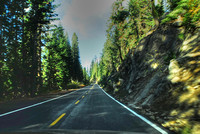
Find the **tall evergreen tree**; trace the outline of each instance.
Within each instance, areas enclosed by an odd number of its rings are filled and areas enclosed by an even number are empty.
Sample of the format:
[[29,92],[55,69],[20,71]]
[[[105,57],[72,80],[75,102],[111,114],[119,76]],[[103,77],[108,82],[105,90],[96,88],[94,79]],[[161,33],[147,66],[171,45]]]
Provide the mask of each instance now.
[[33,95],[34,92],[38,90],[41,85],[41,78],[40,80],[41,74],[41,48],[43,45],[42,41],[41,43],[42,36],[41,36],[44,31],[43,31],[50,22],[52,20],[54,20],[50,18],[55,15],[52,14],[52,13],[55,7],[52,4],[53,1],[51,0],[39,0],[41,1],[35,0],[29,0],[31,1],[30,6],[31,8],[29,12],[29,18],[30,22],[28,23],[31,23],[30,30],[32,33],[30,40],[31,46],[31,60],[32,64],[31,69],[31,81],[30,86],[31,84],[30,93]]
[[72,50],[73,66],[73,70],[72,79],[76,81],[80,81],[78,82],[82,81],[83,76],[82,67],[80,63],[79,49],[78,42],[78,37],[75,32],[72,37]]
[[72,80],[73,70],[73,61],[72,52],[72,48],[70,44],[68,33],[67,32],[65,36],[66,40],[66,50],[67,54],[65,58],[65,61],[67,65],[67,67],[66,67],[69,72],[69,76],[70,80]]
[[49,89],[63,89],[67,88],[67,84],[69,83],[71,79],[70,72],[72,69],[72,65],[71,48],[67,35],[64,34],[64,31],[62,26],[58,26],[60,27],[56,28],[50,37],[50,41],[45,49],[44,59],[43,64],[43,72],[44,76],[43,76],[45,80],[45,84],[48,88]]

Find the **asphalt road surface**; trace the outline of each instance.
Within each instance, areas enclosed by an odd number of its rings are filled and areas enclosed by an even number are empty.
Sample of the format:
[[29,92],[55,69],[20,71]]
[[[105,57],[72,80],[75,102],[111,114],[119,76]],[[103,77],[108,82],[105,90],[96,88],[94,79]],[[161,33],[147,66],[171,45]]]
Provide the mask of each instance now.
[[167,133],[165,131],[149,121],[145,119],[141,116],[136,114],[122,104],[118,102],[108,95],[96,84],[94,85],[85,87],[81,89],[59,97],[54,99],[49,100],[30,106],[6,113],[0,115],[0,133],[11,132],[25,132],[32,133],[30,132],[39,133],[52,132],[61,133],[90,133],[88,132],[97,133],[150,133],[154,134]]

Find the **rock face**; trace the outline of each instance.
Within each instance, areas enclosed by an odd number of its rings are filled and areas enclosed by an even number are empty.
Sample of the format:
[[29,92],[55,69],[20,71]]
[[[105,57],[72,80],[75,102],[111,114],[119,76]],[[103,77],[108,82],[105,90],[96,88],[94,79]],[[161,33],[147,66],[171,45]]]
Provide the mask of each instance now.
[[179,56],[178,49],[181,43],[181,40],[177,39],[180,30],[178,28],[170,26],[163,26],[158,29],[148,36],[143,39],[134,51],[134,52],[130,54],[126,60],[124,65],[123,63],[118,71],[121,72],[121,76],[124,81],[123,86],[122,84],[123,89],[130,90],[129,92],[132,97],[130,103],[133,103],[135,105],[139,104],[142,106],[150,106],[157,98],[161,94],[166,91],[170,89],[170,80],[167,79],[168,73],[168,67],[171,59]]
[[[172,25],[170,26],[161,26],[155,31],[140,41],[139,45],[127,55],[126,59],[119,68],[119,71],[111,76],[108,81],[111,81],[113,88],[117,88],[116,96],[118,96],[131,107],[142,109],[147,109],[152,112],[156,112],[156,114],[149,115],[149,117],[161,123],[165,126],[177,132],[182,131],[189,123],[199,122],[200,112],[200,49],[200,30],[198,29],[192,32],[184,32],[185,40],[179,39],[179,35],[183,33],[185,28]],[[123,90],[127,93],[121,96],[119,95]],[[188,126],[193,132],[192,126]],[[169,123],[170,121],[174,121],[174,123]],[[198,125],[194,127],[198,127]]]

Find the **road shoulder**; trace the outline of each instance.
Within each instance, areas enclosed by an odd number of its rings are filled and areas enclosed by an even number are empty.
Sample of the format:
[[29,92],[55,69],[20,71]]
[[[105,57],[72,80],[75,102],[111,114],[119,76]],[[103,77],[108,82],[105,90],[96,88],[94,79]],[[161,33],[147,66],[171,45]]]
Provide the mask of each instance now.
[[75,89],[63,90],[58,90],[50,92],[46,94],[41,95],[34,97],[30,97],[20,98],[12,100],[0,102],[0,114],[1,114],[11,111],[25,107],[38,103],[44,101],[54,98],[55,98],[62,95],[67,94],[80,89],[79,87],[79,89]]

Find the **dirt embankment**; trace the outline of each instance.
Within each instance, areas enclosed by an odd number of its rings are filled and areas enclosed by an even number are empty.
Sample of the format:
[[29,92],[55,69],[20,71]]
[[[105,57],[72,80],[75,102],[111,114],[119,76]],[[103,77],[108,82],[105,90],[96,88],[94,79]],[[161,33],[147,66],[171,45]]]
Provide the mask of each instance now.
[[140,41],[140,42],[136,49],[130,52],[123,64],[120,66],[119,71],[112,75],[108,80],[107,87],[111,87],[114,89],[111,92],[122,101],[126,103],[128,106],[138,110],[153,120],[166,127],[178,133],[198,133],[200,129],[200,29],[197,29],[191,32],[185,31],[184,27],[172,25],[164,25],[166,26],[161,26],[155,31]]

